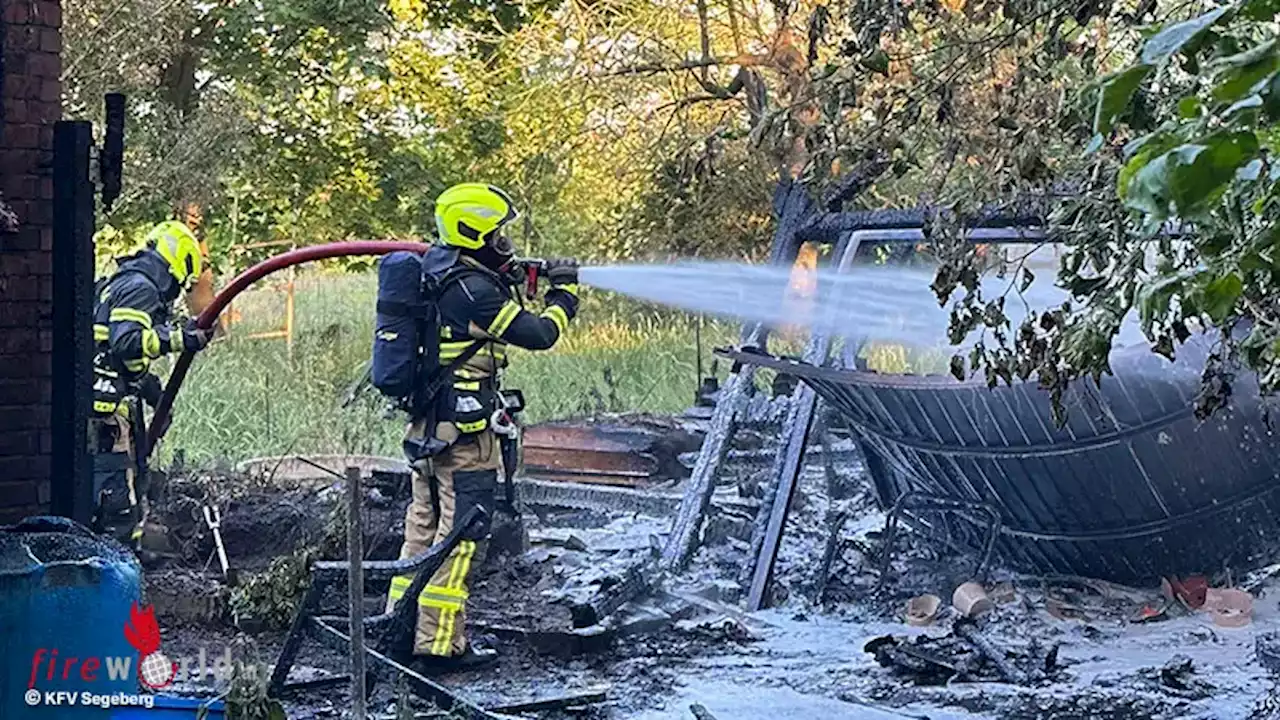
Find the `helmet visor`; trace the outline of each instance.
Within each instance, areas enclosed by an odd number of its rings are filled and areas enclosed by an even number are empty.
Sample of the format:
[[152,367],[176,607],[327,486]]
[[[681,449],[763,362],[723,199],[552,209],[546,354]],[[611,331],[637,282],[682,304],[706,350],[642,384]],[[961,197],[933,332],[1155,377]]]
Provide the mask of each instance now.
[[194,255],[187,255],[185,258],[185,276],[182,282],[183,289],[189,292],[196,283],[198,279],[198,273],[196,269],[196,259]]
[[501,227],[494,230],[487,239],[487,243],[494,252],[503,256],[513,256],[515,253],[515,247],[513,242]]

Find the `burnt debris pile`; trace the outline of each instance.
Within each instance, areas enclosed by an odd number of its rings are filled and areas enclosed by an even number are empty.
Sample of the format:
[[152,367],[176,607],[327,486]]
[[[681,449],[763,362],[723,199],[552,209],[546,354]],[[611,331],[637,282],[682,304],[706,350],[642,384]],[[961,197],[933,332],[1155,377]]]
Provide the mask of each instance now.
[[998,682],[1022,685],[1044,684],[1059,678],[1065,669],[1059,662],[1059,646],[1055,644],[1045,646],[1034,639],[1021,649],[996,644],[985,637],[972,621],[962,620],[957,622],[950,633],[940,636],[921,635],[910,637],[887,635],[873,639],[865,645],[864,651],[873,655],[877,663],[910,682],[922,685],[944,685],[954,682]]

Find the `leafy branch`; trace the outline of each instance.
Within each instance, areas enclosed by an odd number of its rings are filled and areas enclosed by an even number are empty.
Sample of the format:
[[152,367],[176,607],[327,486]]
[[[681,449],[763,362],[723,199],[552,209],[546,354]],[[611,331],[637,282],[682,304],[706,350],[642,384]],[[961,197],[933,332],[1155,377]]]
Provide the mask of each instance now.
[[[1133,315],[1154,352],[1173,360],[1180,345],[1203,333],[1212,347],[1196,402],[1201,418],[1228,404],[1240,367],[1255,371],[1264,395],[1280,389],[1280,232],[1277,222],[1279,168],[1274,161],[1280,116],[1280,51],[1274,35],[1275,2],[1250,0],[1217,7],[1159,29],[1144,42],[1129,65],[1108,75],[1087,90],[1096,97],[1086,157],[1093,166],[1090,178],[1076,197],[1061,203],[1052,216],[1054,231],[1066,250],[1056,279],[1073,299],[1061,307],[1030,315],[1009,341],[971,354],[968,368],[956,362],[957,375],[981,370],[1005,380],[1035,376],[1050,392],[1060,421],[1063,393],[1069,382],[1087,376],[1097,383],[1110,372],[1109,354],[1123,323]],[[981,326],[1009,329],[998,315],[976,319],[970,304],[962,304],[953,314],[953,341]]]

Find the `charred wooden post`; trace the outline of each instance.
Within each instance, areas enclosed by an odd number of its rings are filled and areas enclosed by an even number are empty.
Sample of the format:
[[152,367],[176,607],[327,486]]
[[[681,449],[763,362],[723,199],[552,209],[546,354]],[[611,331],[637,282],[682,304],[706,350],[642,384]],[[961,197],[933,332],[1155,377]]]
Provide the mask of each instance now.
[[93,134],[90,122],[57,122],[53,130],[53,169],[52,264],[51,402],[50,421],[51,512],[91,525],[95,502],[88,430],[92,407],[92,321],[94,273],[94,185],[90,177]]
[[[486,514],[482,508],[474,507],[456,524],[445,539],[411,558],[393,561],[366,561],[362,563],[363,592],[385,592],[392,577],[413,573],[414,578],[405,594],[392,611],[376,617],[363,619],[363,626],[378,638],[378,651],[389,655],[397,664],[407,662],[411,654],[413,629],[418,597],[430,578],[442,565],[465,534],[484,523]],[[285,688],[289,672],[295,662],[305,640],[329,633],[333,625],[349,621],[349,617],[321,615],[321,602],[327,589],[350,581],[350,563],[345,561],[316,561],[310,569],[310,583],[272,670],[268,693],[277,697]],[[376,659],[375,650],[366,647],[365,652]],[[343,633],[342,643],[350,643],[350,636]],[[317,633],[320,625],[325,625],[324,633]]]
[[365,720],[367,714],[366,705],[364,608],[363,537],[361,477],[359,468],[347,467],[345,473],[348,506],[347,513],[349,615],[350,641],[351,704],[353,720]]
[[[750,578],[747,606],[748,611],[760,610],[767,602],[765,595],[771,578],[774,560],[780,546],[786,515],[789,511],[799,473],[802,467],[811,427],[816,399],[816,394],[807,385],[801,384],[796,388],[788,416],[783,426],[783,439],[774,464],[773,480],[766,488],[762,503],[757,512],[750,555],[756,561],[743,572]],[[822,364],[829,346],[823,338],[814,338],[805,357],[807,361]]]
[[812,591],[811,600],[816,604],[822,602],[836,557],[841,547],[841,533],[845,524],[849,518],[849,513],[841,504],[844,497],[835,467],[829,427],[829,409],[823,406],[823,412],[819,412],[820,424],[818,433],[821,446],[826,482],[827,495],[831,503],[825,517],[825,522],[829,532],[821,561],[811,582]]
[[663,553],[662,566],[675,573],[684,569],[695,551],[700,538],[701,529],[714,491],[716,477],[727,453],[731,439],[736,432],[738,408],[754,383],[754,368],[749,365],[735,364],[734,372],[725,383],[715,409],[710,427],[701,449],[672,529],[672,533]]
[[1002,677],[1008,682],[1021,685],[1028,682],[1028,675],[1009,662],[1004,652],[992,645],[978,630],[971,622],[957,622],[954,627],[955,633],[965,639],[985,657],[997,670]]

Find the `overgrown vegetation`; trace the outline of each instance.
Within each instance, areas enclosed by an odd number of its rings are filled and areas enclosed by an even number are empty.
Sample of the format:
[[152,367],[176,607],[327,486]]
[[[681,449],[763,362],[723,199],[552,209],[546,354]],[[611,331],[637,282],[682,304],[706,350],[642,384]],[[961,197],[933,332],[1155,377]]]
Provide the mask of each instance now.
[[[1085,375],[1097,382],[1110,370],[1108,355],[1122,322],[1135,312],[1155,352],[1173,359],[1177,347],[1203,328],[1217,341],[1204,371],[1196,412],[1202,417],[1227,404],[1234,378],[1241,365],[1258,372],[1264,394],[1280,388],[1280,204],[1274,154],[1280,147],[1280,48],[1276,40],[1278,3],[1266,0],[1251,0],[1209,8],[1190,3],[1162,27],[1143,28],[1143,40],[1129,63],[1087,89],[1093,105],[1092,138],[1083,152],[1091,167],[1053,215],[1057,238],[1067,243],[1057,281],[1075,296],[1068,304],[1035,313],[1013,331],[1003,313],[1003,298],[985,299],[951,267],[950,289],[965,283],[971,295],[953,317],[953,334],[961,337],[976,330],[990,330],[991,345],[977,348],[968,359],[971,370],[984,370],[990,383],[1034,376],[1051,391],[1057,413],[1066,384]],[[966,362],[958,358],[952,368],[963,376]]]
[[225,704],[228,720],[286,720],[287,716],[281,703],[268,695],[270,680],[270,668],[267,664],[259,662],[238,662],[234,662]]
[[[399,454],[403,416],[383,417],[386,402],[370,388],[348,407],[340,407],[348,390],[360,377],[369,356],[372,334],[372,311],[376,280],[373,274],[331,273],[305,277],[296,284],[296,335],[291,359],[283,339],[246,340],[250,332],[277,329],[283,321],[283,289],[252,292],[232,309],[243,318],[228,339],[217,342],[200,356],[178,401],[166,449],[183,448],[192,462],[235,461],[254,456],[305,453]],[[576,323],[556,350],[546,353],[513,352],[506,385],[527,391],[527,421],[621,411],[677,412],[692,405],[697,384],[696,319],[591,296],[586,299],[581,323]],[[737,332],[727,324],[707,320],[702,327],[704,371],[710,371],[713,346],[728,344]]]

